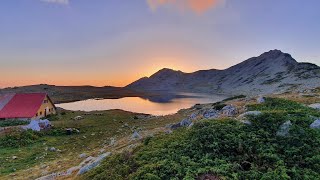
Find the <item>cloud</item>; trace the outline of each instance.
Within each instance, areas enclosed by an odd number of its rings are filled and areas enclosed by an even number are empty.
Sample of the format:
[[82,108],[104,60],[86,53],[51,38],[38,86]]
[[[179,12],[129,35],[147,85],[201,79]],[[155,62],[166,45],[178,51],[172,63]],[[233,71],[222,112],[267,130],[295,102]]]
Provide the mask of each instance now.
[[200,14],[209,10],[218,5],[222,0],[147,0],[147,1],[149,5],[152,10],[156,10],[158,8],[162,6],[172,6],[181,10],[190,10],[196,13],[198,13]]
[[40,0],[43,2],[51,3],[62,4],[66,5],[69,4],[69,0]]

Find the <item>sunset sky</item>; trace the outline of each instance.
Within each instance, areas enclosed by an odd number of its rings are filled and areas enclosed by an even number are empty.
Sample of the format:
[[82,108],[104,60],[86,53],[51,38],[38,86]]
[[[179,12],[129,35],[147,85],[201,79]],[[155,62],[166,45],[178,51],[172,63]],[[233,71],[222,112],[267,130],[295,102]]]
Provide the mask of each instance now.
[[240,62],[250,57],[255,56],[272,49],[278,49],[291,54],[297,61],[307,61],[320,65],[320,0],[303,1],[299,0],[0,0],[0,87],[15,86],[44,83],[59,85],[68,85],[123,86],[141,77],[150,75],[160,69],[165,67],[190,72],[202,69],[223,69]]

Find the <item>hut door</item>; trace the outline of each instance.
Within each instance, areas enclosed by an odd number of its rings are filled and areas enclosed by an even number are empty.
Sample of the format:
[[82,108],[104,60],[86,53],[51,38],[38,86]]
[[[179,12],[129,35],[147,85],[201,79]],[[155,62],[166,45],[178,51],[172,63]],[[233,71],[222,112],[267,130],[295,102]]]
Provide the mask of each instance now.
[[48,116],[47,115],[47,109],[45,107],[44,113],[44,117]]

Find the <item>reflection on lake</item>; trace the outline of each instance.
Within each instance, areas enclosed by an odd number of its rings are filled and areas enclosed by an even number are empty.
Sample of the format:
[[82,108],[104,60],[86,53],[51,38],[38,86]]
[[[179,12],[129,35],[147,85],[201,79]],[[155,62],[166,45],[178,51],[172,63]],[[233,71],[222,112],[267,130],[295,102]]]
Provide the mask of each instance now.
[[176,113],[179,109],[189,108],[198,103],[202,104],[207,103],[211,103],[215,102],[220,101],[226,97],[222,96],[214,95],[192,94],[188,94],[172,95],[160,96],[156,96],[149,98],[131,97],[127,97],[119,99],[91,99],[80,101],[68,103],[58,104],[55,106],[69,110],[78,111],[95,111],[115,109],[121,109],[127,111],[141,113],[156,115],[166,115]]

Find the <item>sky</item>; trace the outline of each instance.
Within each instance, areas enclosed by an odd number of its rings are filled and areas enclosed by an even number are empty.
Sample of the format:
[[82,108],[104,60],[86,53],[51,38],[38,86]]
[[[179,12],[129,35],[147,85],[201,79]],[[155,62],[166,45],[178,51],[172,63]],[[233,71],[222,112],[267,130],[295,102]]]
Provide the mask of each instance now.
[[191,72],[202,69],[224,69],[272,49],[278,49],[291,54],[298,62],[309,62],[320,65],[320,10],[320,1],[316,0],[301,1],[297,0],[168,0],[0,0],[0,87],[6,87],[45,83],[45,84],[66,85],[124,86],[135,80],[145,76],[149,76],[161,68],[170,68],[187,72]]

